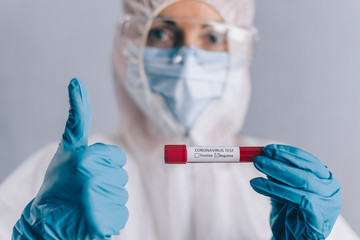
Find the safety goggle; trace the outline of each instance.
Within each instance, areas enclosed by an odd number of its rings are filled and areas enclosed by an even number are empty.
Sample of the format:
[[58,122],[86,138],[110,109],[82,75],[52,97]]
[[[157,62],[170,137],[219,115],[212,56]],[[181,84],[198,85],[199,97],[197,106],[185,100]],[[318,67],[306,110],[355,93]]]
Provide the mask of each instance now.
[[143,44],[146,46],[162,48],[176,48],[184,45],[195,46],[204,50],[213,51],[226,51],[229,49],[229,45],[233,42],[241,43],[251,45],[257,40],[257,32],[255,28],[243,28],[217,21],[207,21],[200,19],[178,18],[164,17],[160,16],[149,18],[135,16],[129,15],[125,15],[120,21],[121,32],[123,37],[133,38],[142,36]]

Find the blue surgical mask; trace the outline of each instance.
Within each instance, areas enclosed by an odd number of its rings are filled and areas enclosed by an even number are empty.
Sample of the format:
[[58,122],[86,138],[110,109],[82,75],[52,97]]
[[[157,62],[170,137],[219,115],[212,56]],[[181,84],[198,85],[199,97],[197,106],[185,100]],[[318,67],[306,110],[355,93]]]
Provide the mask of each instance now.
[[215,100],[221,98],[223,93],[229,65],[229,56],[228,52],[208,51],[197,48],[192,48],[185,46],[179,48],[163,48],[145,47],[144,52],[144,65],[149,84],[151,91],[162,96],[166,104],[173,115],[181,125],[188,129],[193,125],[197,118],[208,105]]

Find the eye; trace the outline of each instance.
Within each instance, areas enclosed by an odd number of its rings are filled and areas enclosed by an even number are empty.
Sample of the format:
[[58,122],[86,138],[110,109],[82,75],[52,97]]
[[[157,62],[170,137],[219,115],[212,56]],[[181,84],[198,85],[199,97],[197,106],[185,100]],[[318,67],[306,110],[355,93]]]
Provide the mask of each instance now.
[[212,32],[211,32],[207,34],[206,35],[206,39],[209,44],[222,44],[226,43],[226,35]]
[[215,51],[226,51],[228,42],[227,39],[227,32],[222,29],[216,29],[213,27],[207,27],[203,32],[201,36],[202,43],[201,47],[206,50]]
[[174,43],[174,32],[171,30],[165,27],[156,27],[158,28],[154,28],[149,31],[147,42],[147,45],[151,46],[162,47],[169,47],[173,45]]
[[154,40],[161,41],[165,41],[169,39],[169,37],[167,33],[162,29],[152,29],[149,33],[149,38],[153,39]]

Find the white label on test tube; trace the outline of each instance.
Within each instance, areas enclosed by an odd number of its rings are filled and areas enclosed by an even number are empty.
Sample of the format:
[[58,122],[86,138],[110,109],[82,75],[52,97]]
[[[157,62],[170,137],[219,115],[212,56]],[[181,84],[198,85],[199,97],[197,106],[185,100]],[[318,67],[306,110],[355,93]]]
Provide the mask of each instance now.
[[193,147],[188,146],[186,150],[187,150],[187,162],[190,163],[190,162],[194,163],[215,162],[227,162],[231,163],[240,161],[240,151],[239,147],[203,147],[205,146],[200,147],[192,146]]

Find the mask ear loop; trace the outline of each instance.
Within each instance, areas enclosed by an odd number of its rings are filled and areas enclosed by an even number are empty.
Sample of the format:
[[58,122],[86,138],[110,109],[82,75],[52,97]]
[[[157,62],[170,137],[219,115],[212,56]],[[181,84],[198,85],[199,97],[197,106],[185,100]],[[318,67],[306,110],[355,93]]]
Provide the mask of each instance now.
[[[254,58],[255,51],[256,47],[256,44],[259,38],[258,36],[257,29],[253,27],[248,29],[243,29],[232,26],[229,26],[228,38],[229,48],[229,52],[231,57],[230,62],[231,62],[230,67],[233,68],[237,68],[238,64],[242,62],[247,65],[249,66]],[[237,59],[236,61],[236,56],[234,56],[234,52],[239,51],[237,50],[243,49],[242,51],[244,55],[242,59]],[[240,44],[239,46],[237,45]]]
[[143,21],[143,19],[137,19],[134,17],[130,15],[126,15],[123,17],[119,18],[118,23],[117,21],[116,29],[119,39],[119,43],[121,47],[121,54],[127,58],[130,62],[134,64],[138,64],[138,54],[139,53],[129,50],[129,45],[128,47],[127,43],[122,40],[128,36],[124,35],[128,32],[124,32],[124,30],[134,26],[131,26],[132,23],[138,21]]
[[146,102],[150,102],[151,100],[151,92],[150,88],[145,71],[144,60],[144,52],[147,41],[148,33],[151,27],[153,20],[153,18],[148,18],[145,26],[144,33],[142,37],[141,46],[140,44],[139,50],[138,57],[139,55],[138,61],[140,62],[138,62],[140,77],[142,81],[144,86],[146,89],[145,94]]

